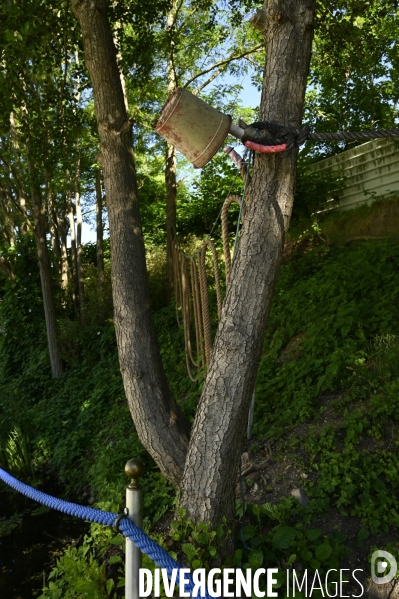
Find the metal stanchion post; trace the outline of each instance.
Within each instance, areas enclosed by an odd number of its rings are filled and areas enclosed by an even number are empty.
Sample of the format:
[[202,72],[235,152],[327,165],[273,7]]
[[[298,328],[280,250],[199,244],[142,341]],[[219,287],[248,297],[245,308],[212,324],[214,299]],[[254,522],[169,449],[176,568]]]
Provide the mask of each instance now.
[[[126,487],[126,506],[128,510],[128,518],[141,528],[143,519],[143,493],[137,479],[140,477],[144,470],[144,463],[139,459],[130,459],[125,466],[125,473],[131,480],[130,484]],[[126,538],[125,571],[125,599],[139,599],[139,571],[141,567],[142,556],[141,552],[132,541]]]

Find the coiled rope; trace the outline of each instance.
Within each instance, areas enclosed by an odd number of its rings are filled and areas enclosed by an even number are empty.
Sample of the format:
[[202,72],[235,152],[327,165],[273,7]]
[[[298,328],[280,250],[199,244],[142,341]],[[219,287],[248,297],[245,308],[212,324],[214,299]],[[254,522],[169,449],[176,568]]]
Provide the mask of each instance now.
[[[9,486],[25,496],[46,506],[72,516],[85,520],[107,526],[113,527],[119,515],[112,512],[108,512],[95,508],[84,506],[56,498],[35,489],[19,481],[4,470],[0,468],[0,479]],[[177,570],[176,584],[180,585],[180,571],[183,567],[177,562],[157,543],[146,534],[130,520],[126,517],[120,518],[119,530],[143,552],[147,555],[155,562],[157,566],[166,570],[170,579],[174,570]],[[192,595],[194,587],[194,582],[190,574],[186,573],[185,576],[186,583],[185,588]],[[205,596],[210,599],[210,596],[206,590]]]
[[[175,231],[173,243],[174,284],[177,322],[179,326],[183,325],[187,369],[190,379],[194,382],[198,381],[198,374],[193,374],[193,367],[198,370],[209,365],[211,358],[213,344],[212,340],[209,298],[209,284],[206,266],[206,253],[209,248],[212,256],[213,277],[216,293],[218,318],[220,318],[222,306],[222,297],[220,273],[216,247],[211,237],[220,219],[222,232],[222,242],[225,265],[225,278],[227,286],[231,271],[231,259],[228,224],[228,211],[231,204],[236,203],[240,206],[235,244],[238,236],[243,203],[249,178],[249,166],[233,148],[227,146],[224,150],[236,164],[244,181],[244,190],[242,198],[237,195],[228,195],[224,202],[208,236],[198,251],[193,255],[187,255],[181,246]],[[191,339],[191,331],[194,319],[195,349]],[[182,318],[180,318],[179,310],[181,311]]]

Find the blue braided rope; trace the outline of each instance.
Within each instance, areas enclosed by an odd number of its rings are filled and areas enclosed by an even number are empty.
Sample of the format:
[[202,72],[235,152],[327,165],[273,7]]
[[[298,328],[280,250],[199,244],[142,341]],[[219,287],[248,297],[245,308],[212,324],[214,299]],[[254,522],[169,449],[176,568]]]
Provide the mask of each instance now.
[[[9,486],[15,490],[33,500],[58,511],[81,519],[111,527],[114,526],[115,522],[118,517],[117,513],[103,511],[99,509],[84,506],[53,497],[43,492],[37,490],[21,482],[2,469],[0,467],[0,479]],[[173,570],[177,570],[176,584],[180,585],[180,570],[183,567],[177,562],[157,543],[146,534],[130,520],[126,516],[120,521],[119,530],[143,552],[149,556],[156,564],[158,567],[166,569],[170,579]],[[191,596],[195,585],[190,573],[185,573],[185,590],[190,592]],[[212,599],[206,590],[205,595],[206,599]]]

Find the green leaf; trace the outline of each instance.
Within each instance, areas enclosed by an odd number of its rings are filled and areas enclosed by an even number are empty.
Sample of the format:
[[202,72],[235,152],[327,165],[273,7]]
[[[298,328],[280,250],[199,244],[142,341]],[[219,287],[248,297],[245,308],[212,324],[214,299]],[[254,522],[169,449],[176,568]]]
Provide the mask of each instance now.
[[280,549],[288,549],[288,548],[294,539],[296,534],[296,530],[292,527],[284,526],[278,528],[274,534],[272,541],[273,547]]
[[313,541],[319,538],[322,532],[321,529],[308,529],[306,533],[307,538],[311,541]]
[[332,548],[328,540],[325,540],[322,544],[317,547],[315,553],[316,559],[320,561],[324,561],[329,558],[332,552]]
[[206,532],[202,532],[196,535],[195,539],[198,543],[205,544],[208,542],[208,536]]
[[122,545],[125,541],[125,539],[123,535],[116,535],[116,536],[112,538],[109,542],[113,545]]
[[182,549],[183,551],[187,556],[189,560],[190,561],[194,560],[193,559],[196,555],[197,551],[195,547],[190,543],[186,543],[182,545]]
[[357,536],[357,543],[358,547],[362,547],[363,546],[363,542],[369,537],[369,532],[365,528],[361,528]]
[[249,553],[249,562],[252,568],[257,569],[261,567],[263,562],[263,552],[259,550],[254,550]]
[[256,531],[255,527],[251,525],[246,525],[242,530],[242,536],[245,541],[250,539],[254,537],[256,535]]
[[108,579],[106,582],[106,590],[108,594],[108,596],[113,588],[114,584],[114,583],[113,579]]

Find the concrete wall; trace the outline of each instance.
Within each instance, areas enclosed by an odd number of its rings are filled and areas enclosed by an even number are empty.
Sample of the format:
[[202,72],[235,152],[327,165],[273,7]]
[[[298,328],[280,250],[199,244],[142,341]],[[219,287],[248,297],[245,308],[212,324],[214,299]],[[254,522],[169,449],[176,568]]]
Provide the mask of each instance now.
[[[367,142],[357,147],[330,158],[318,162],[311,167],[313,171],[318,172],[330,169],[337,171],[341,170],[346,178],[346,188],[338,194],[331,193],[332,198],[339,198],[338,209],[343,210],[354,208],[363,203],[372,201],[376,197],[384,197],[393,192],[399,192],[399,144],[392,139],[378,139]],[[374,195],[365,194],[366,191]]]

